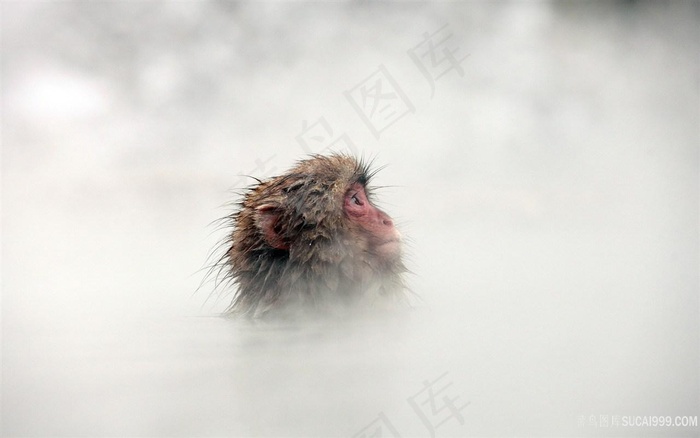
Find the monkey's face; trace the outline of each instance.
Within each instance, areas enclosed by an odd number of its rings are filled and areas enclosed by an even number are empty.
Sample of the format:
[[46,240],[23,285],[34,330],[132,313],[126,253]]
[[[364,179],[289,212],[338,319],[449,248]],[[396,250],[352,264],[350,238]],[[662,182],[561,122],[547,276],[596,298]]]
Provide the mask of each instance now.
[[306,180],[306,184],[293,185],[294,190],[288,190],[274,207],[268,201],[256,207],[256,220],[261,238],[265,245],[289,254],[292,259],[313,262],[321,259],[335,263],[348,256],[358,261],[362,260],[379,268],[395,262],[401,257],[401,236],[388,215],[373,205],[369,198],[365,185],[360,182],[351,182],[341,186],[339,190],[319,190]]
[[343,206],[343,210],[348,220],[352,224],[357,238],[366,240],[367,252],[385,261],[390,261],[399,257],[401,253],[401,237],[392,220],[387,214],[373,205],[369,200],[364,186],[359,183],[352,183],[345,194]]
[[[286,260],[301,270],[318,272],[342,265],[347,268],[352,263],[352,269],[344,269],[365,278],[374,274],[401,271],[401,237],[390,217],[373,204],[367,185],[373,174],[366,166],[349,156],[336,155],[332,156],[317,156],[301,162],[287,173],[260,184],[251,191],[244,201],[233,236],[233,251],[254,266],[260,261],[260,254],[282,261]],[[249,269],[241,264],[240,269]]]

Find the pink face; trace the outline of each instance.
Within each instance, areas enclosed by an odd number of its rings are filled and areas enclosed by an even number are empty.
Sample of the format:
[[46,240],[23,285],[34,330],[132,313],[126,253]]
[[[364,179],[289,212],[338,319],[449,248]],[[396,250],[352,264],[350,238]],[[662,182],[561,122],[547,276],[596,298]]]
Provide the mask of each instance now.
[[363,185],[359,183],[354,183],[348,190],[345,195],[344,204],[344,210],[350,220],[361,227],[366,232],[371,249],[377,254],[383,257],[394,258],[400,254],[400,234],[394,226],[391,218],[384,212],[372,205],[368,199]]

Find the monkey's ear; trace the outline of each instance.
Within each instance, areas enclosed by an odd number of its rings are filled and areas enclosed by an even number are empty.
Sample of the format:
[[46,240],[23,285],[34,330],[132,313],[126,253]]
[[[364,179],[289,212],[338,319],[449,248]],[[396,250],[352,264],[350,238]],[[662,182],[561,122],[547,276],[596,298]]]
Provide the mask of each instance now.
[[264,204],[257,207],[256,210],[258,213],[258,225],[262,231],[262,235],[266,243],[275,249],[284,250],[288,250],[289,246],[282,235],[282,228],[278,225],[281,214],[281,210],[273,205],[268,204]]

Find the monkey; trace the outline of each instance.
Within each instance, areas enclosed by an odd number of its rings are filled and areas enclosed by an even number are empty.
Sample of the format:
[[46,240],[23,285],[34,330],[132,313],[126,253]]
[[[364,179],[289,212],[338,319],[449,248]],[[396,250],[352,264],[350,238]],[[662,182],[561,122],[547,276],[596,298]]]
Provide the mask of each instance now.
[[244,191],[235,211],[226,218],[231,230],[224,243],[225,252],[220,260],[223,276],[238,287],[225,314],[259,318],[305,314],[320,315],[336,315],[349,313],[356,309],[391,308],[397,303],[405,303],[406,291],[403,275],[407,270],[402,259],[402,237],[390,216],[374,205],[374,195],[369,185],[370,180],[375,174],[365,162],[350,155],[334,153],[329,155],[312,155],[300,161],[285,174],[259,181]]

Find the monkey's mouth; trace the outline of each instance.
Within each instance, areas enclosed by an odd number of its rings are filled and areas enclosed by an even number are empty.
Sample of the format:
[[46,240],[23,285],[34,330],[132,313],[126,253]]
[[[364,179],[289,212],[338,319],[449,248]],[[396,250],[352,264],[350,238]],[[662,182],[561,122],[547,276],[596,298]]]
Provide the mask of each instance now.
[[390,244],[394,244],[398,245],[401,243],[401,239],[399,238],[392,238],[387,240],[381,241],[379,242],[378,246],[381,246]]
[[387,257],[398,256],[401,252],[401,240],[398,238],[395,238],[378,243],[375,248],[377,254]]

